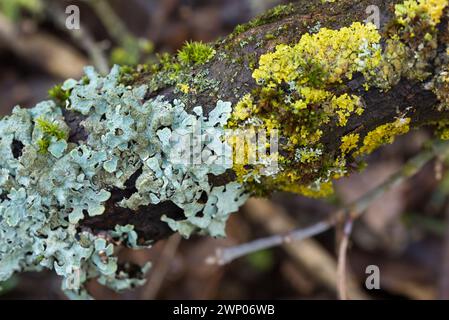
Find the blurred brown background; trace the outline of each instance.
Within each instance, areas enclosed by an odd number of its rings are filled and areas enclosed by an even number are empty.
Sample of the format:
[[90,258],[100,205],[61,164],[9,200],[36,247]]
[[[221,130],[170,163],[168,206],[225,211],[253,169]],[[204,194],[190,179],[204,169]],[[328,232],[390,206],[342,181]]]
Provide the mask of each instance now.
[[[15,104],[27,107],[47,98],[47,89],[69,77],[80,78],[83,65],[95,64],[99,69],[107,63],[135,64],[154,60],[157,52],[176,52],[186,40],[212,41],[231,32],[235,26],[284,1],[276,0],[164,0],[89,1],[0,0],[0,116],[7,115]],[[91,293],[100,299],[336,299],[336,261],[334,232],[329,232],[298,244],[295,251],[278,248],[252,254],[223,267],[207,265],[204,260],[217,248],[234,245],[271,234],[279,223],[290,229],[306,226],[331,214],[339,203],[348,203],[379,184],[398,169],[404,161],[419,151],[429,136],[426,131],[413,132],[370,157],[368,170],[337,182],[337,196],[325,201],[313,200],[286,194],[275,194],[270,202],[251,202],[229,220],[227,239],[196,238],[183,241],[176,236],[155,245],[152,249],[139,251],[121,250],[119,257],[140,263],[150,260],[154,262],[146,287],[116,295],[94,283],[90,284]],[[433,164],[428,166],[417,176],[389,192],[373,204],[363,218],[356,222],[348,254],[351,276],[350,294],[355,298],[384,299],[432,299],[440,297],[445,280],[443,266],[445,247],[445,235],[449,230],[445,215],[449,182],[444,163],[436,169]],[[59,278],[50,272],[17,275],[5,284],[0,299],[65,299],[59,288]],[[64,27],[65,7],[71,4],[79,5],[83,34],[78,35]],[[379,265],[381,290],[364,290],[367,265]],[[268,219],[260,219],[259,205],[273,211]]]

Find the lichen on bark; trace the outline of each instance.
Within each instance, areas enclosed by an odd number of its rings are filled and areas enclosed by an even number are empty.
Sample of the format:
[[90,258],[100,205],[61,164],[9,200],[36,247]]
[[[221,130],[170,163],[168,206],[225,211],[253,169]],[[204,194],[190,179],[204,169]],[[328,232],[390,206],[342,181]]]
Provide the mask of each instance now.
[[[91,68],[86,68],[86,77],[78,81],[71,79],[50,91],[54,101],[43,102],[31,109],[16,108],[11,115],[0,120],[0,282],[18,271],[52,269],[63,278],[63,287],[71,296],[88,297],[82,284],[93,278],[117,290],[143,283],[143,273],[131,274],[125,266],[120,266],[113,253],[115,245],[121,244],[133,247],[146,246],[176,231],[187,237],[194,233],[223,237],[226,219],[243,204],[249,195],[266,195],[279,189],[309,196],[326,196],[332,192],[332,181],[350,173],[353,163],[412,128],[427,124],[433,125],[442,138],[449,138],[448,93],[447,0],[427,0],[387,1],[374,0],[380,6],[388,23],[380,30],[363,21],[365,8],[374,1],[329,1],[313,0],[276,8],[213,44],[189,43],[176,55],[162,55],[158,64],[135,67],[114,67],[107,77],[100,76]],[[225,129],[265,130],[270,135],[275,129],[280,132],[278,153],[264,158],[266,164],[276,155],[279,159],[279,170],[261,174],[263,166],[229,161],[234,156],[227,141],[221,138]],[[173,156],[174,133],[193,131],[201,137],[197,145],[201,158],[199,163],[178,163]]]

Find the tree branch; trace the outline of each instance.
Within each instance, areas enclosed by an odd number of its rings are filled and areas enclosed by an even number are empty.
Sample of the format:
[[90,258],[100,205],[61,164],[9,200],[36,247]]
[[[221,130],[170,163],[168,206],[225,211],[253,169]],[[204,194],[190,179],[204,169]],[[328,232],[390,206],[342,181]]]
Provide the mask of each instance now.
[[[275,191],[287,191],[312,196],[325,196],[330,193],[333,180],[351,173],[365,156],[413,127],[434,124],[443,138],[449,138],[449,54],[446,45],[449,38],[446,14],[448,2],[444,0],[416,2],[416,6],[400,5],[401,1],[371,0],[342,0],[329,3],[319,0],[303,0],[291,5],[277,7],[244,26],[238,26],[234,33],[212,45],[188,43],[174,56],[162,55],[158,64],[129,68],[113,69],[108,77],[100,77],[91,69],[86,69],[86,77],[78,81],[70,80],[50,92],[56,103],[46,101],[29,110],[15,109],[11,117],[0,120],[0,225],[2,233],[12,237],[3,241],[5,255],[0,252],[0,280],[21,269],[55,268],[65,278],[64,287],[72,287],[74,271],[78,270],[84,280],[100,277],[100,281],[117,290],[141,283],[141,277],[131,278],[131,274],[118,269],[117,260],[113,256],[112,243],[125,243],[133,247],[166,238],[174,230],[186,236],[195,232],[223,237],[226,218],[247,199],[248,194],[266,196]],[[259,130],[273,137],[279,132],[279,141],[258,143],[260,163],[216,164],[214,159],[229,158],[222,149],[229,146],[221,134],[226,129]],[[173,150],[169,136],[178,129],[192,129],[195,119],[217,134],[208,149],[207,141],[201,141],[199,154],[207,156],[206,163],[177,166],[170,157]],[[383,185],[387,189],[413,173],[433,156],[435,151],[430,151],[421,155]],[[362,23],[367,17],[366,8],[378,5],[383,25],[380,31],[371,23]],[[380,187],[354,204],[349,211],[361,214],[372,199],[383,193]],[[324,223],[293,235],[299,238],[321,232],[332,225]],[[248,158],[256,143],[235,143]],[[266,165],[276,161],[278,170],[265,172]],[[444,144],[435,143],[434,150],[445,150]],[[275,245],[285,241],[285,237],[274,237]],[[70,288],[77,295],[85,294],[82,290]],[[260,149],[269,144],[270,155]],[[267,243],[263,241],[257,247],[266,247]],[[208,133],[200,130],[201,138]]]
[[[177,83],[171,83],[162,78],[167,74],[162,71],[141,71],[134,73],[131,83],[135,85],[152,83],[156,89],[147,94],[148,99],[161,95],[170,100],[182,97],[186,103],[186,110],[191,111],[196,105],[203,105],[206,115],[218,99],[232,102],[234,107],[242,96],[257,89],[258,85],[252,77],[254,66],[263,54],[273,51],[276,45],[283,43],[297,43],[312,26],[319,25],[323,28],[337,29],[349,25],[355,21],[363,21],[366,17],[365,11],[368,5],[374,5],[372,1],[341,1],[323,4],[321,0],[302,1],[292,6],[288,13],[275,16],[269,14],[243,28],[243,32],[236,32],[215,44],[216,56],[208,63],[196,66],[187,72],[189,78],[196,79],[207,73],[208,82],[215,83],[213,87],[200,88],[193,93],[182,95],[177,88]],[[439,101],[434,93],[425,87],[425,83],[418,80],[404,78],[387,91],[373,87],[368,90],[364,89],[364,76],[356,73],[352,80],[347,80],[344,85],[348,92],[359,96],[363,102],[365,111],[360,117],[351,117],[346,126],[342,127],[332,123],[324,127],[321,141],[325,154],[338,155],[341,138],[348,133],[356,133],[363,136],[383,124],[391,122],[405,114],[411,119],[411,125],[417,127],[447,118],[449,113],[438,111],[436,107]],[[167,203],[143,208],[137,212],[117,207],[115,199],[122,199],[124,195],[132,193],[134,182],[130,178],[127,190],[112,190],[113,196],[107,205],[106,214],[100,217],[86,219],[82,225],[95,230],[112,229],[116,224],[133,223],[143,238],[155,240],[165,237],[171,233],[164,223],[158,220],[162,212],[176,219],[182,217],[182,212],[174,205]],[[84,117],[65,111],[66,119],[71,129],[71,141],[79,143],[88,137],[80,125]],[[373,1],[380,8],[384,25],[388,25],[393,16],[392,5],[400,1],[379,1]],[[223,185],[237,177],[230,171],[228,174],[211,178],[214,185]],[[440,27],[440,38],[445,39],[446,28]],[[438,72],[436,64],[431,71],[433,75]],[[313,181],[313,177],[307,176],[303,182]],[[342,89],[336,87],[332,90],[338,91]]]

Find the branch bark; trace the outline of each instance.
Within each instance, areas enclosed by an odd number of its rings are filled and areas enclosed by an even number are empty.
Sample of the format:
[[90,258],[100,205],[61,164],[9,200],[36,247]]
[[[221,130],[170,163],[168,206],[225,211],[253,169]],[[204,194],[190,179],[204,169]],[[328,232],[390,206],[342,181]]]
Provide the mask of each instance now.
[[[373,0],[361,1],[344,0],[323,4],[321,0],[303,0],[296,2],[287,15],[268,16],[246,27],[244,32],[236,33],[216,42],[215,47],[217,53],[209,63],[195,67],[191,72],[191,77],[195,77],[207,71],[209,79],[217,83],[219,87],[190,95],[187,105],[188,112],[198,105],[203,105],[206,115],[219,99],[232,102],[234,106],[241,97],[255,89],[257,85],[253,78],[251,65],[259,60],[262,54],[273,51],[277,44],[297,43],[304,34],[308,32],[310,27],[319,23],[322,28],[337,29],[350,25],[355,21],[364,21],[367,17],[366,8],[371,5],[376,5],[380,9],[382,25],[387,25],[393,16],[392,6],[400,1]],[[439,102],[433,91],[426,89],[423,82],[403,79],[386,93],[374,87],[367,91],[363,87],[363,76],[357,73],[352,80],[345,83],[350,92],[360,96],[365,107],[363,116],[350,118],[348,124],[344,127],[330,125],[323,129],[322,141],[326,153],[337,153],[342,136],[354,131],[363,135],[382,124],[393,121],[399,114],[407,111],[407,116],[411,118],[411,126],[417,127],[448,117],[448,113],[439,112],[434,106]],[[87,218],[81,223],[81,228],[87,228],[96,232],[113,229],[115,225],[133,224],[141,238],[156,241],[166,237],[172,233],[165,223],[160,221],[160,215],[165,214],[174,219],[183,217],[182,210],[172,203],[166,203],[142,208],[136,212],[129,209],[120,208],[115,203],[134,192],[135,176],[128,181],[126,190],[112,190],[112,198],[107,202],[105,214],[92,218]],[[70,141],[77,142],[85,140],[86,134],[80,125],[83,117],[65,110],[66,121],[71,127]],[[147,99],[163,94],[169,101],[177,97],[176,86],[166,84],[150,94]],[[235,175],[231,172],[223,176],[211,178],[214,185],[221,185],[235,179]],[[143,72],[135,79],[134,84],[147,83],[157,75]],[[439,54],[445,50],[444,41],[447,32],[446,21],[443,21],[440,34]],[[221,58],[224,54],[228,55],[226,59]],[[268,34],[277,36],[268,38]],[[434,63],[434,75],[437,68]]]

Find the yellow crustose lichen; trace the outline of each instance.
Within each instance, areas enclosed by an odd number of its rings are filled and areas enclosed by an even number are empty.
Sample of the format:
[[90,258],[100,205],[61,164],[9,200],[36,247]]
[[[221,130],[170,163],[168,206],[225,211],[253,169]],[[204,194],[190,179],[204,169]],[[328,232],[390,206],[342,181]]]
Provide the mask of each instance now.
[[332,181],[328,181],[320,184],[314,185],[297,185],[293,186],[288,190],[287,191],[303,195],[303,196],[311,198],[322,198],[326,197],[331,196],[334,192]]
[[316,34],[305,34],[296,46],[278,45],[275,52],[266,54],[260,58],[259,67],[252,74],[258,83],[274,86],[283,82],[288,83],[294,81],[299,85],[325,83],[329,84],[341,82],[344,77],[351,79],[354,72],[368,73],[378,65],[381,59],[381,49],[379,43],[381,37],[375,25],[356,22],[349,27],[345,27],[338,30],[323,28]]
[[340,145],[340,149],[343,155],[348,154],[348,153],[356,148],[357,148],[360,137],[360,136],[361,135],[352,133],[342,137],[341,142],[342,140],[342,144]]
[[447,127],[443,127],[442,129],[438,131],[439,138],[443,140],[449,140],[449,128]]
[[431,75],[429,71],[430,67],[430,63],[435,57],[438,45],[437,32],[437,26],[441,21],[444,10],[448,4],[448,0],[408,0],[403,3],[395,5],[395,14],[396,18],[389,31],[392,35],[386,41],[386,45],[382,60],[376,74],[370,79],[373,84],[380,88],[386,90],[398,83],[400,79],[404,76],[410,79],[423,81]]
[[247,119],[251,115],[253,107],[253,99],[251,95],[252,94],[247,94],[238,102],[234,109],[233,117],[237,120],[241,120],[243,121]]
[[420,17],[426,15],[429,19],[429,23],[434,26],[440,23],[443,12],[448,3],[448,0],[408,0],[401,4],[397,4],[395,7],[395,14],[397,17],[399,23],[405,26],[410,24],[416,17]]
[[188,84],[180,83],[177,86],[177,87],[182,93],[187,94],[190,92],[190,86]]
[[[274,51],[261,56],[257,67],[252,74],[259,87],[243,97],[237,105],[228,126],[233,127],[254,127],[267,130],[278,129],[280,136],[285,138],[282,147],[281,171],[275,175],[264,178],[260,188],[266,185],[271,188],[311,195],[327,195],[332,186],[330,181],[346,174],[346,157],[357,157],[371,153],[383,144],[393,143],[395,136],[408,133],[410,125],[410,118],[400,118],[393,122],[381,125],[370,132],[363,138],[357,133],[351,133],[341,137],[340,154],[327,154],[321,140],[324,128],[332,122],[338,127],[346,127],[352,118],[361,115],[364,111],[363,101],[359,96],[346,92],[340,84],[352,78],[355,73],[360,73],[365,77],[364,89],[374,86],[386,91],[403,78],[423,80],[427,78],[429,61],[435,56],[437,40],[437,26],[441,21],[444,9],[448,5],[448,0],[408,0],[395,6],[396,19],[389,30],[384,52],[380,45],[381,35],[373,24],[355,23],[337,30],[323,28],[316,33],[303,35],[297,44],[289,45],[282,44],[277,46]],[[258,169],[243,165],[236,173],[240,177]],[[311,154],[310,150],[323,150],[322,154]]]
[[411,118],[399,118],[394,122],[385,124],[378,127],[372,131],[368,133],[363,142],[363,146],[355,153],[355,156],[372,153],[376,149],[382,145],[387,144],[393,143],[395,136],[402,135],[409,132]]
[[[255,91],[242,97],[234,109],[232,119],[227,123],[230,128],[250,128],[265,129],[269,135],[272,129],[278,129],[281,137],[287,138],[283,146],[284,158],[280,161],[281,173],[267,178],[262,184],[283,190],[310,195],[328,195],[331,188],[329,180],[334,177],[333,170],[341,171],[340,164],[336,166],[328,154],[316,153],[311,151],[321,150],[320,140],[323,133],[323,127],[333,120],[337,126],[344,127],[352,116],[361,115],[364,110],[360,97],[347,93],[338,94],[329,90],[329,86],[343,82],[344,78],[351,79],[354,72],[359,72],[367,76],[371,75],[381,60],[380,35],[374,25],[355,22],[350,26],[335,30],[324,28],[317,33],[303,35],[295,46],[279,45],[274,52],[261,55],[259,66],[253,73],[253,77],[260,86]],[[257,166],[233,166],[240,182],[258,170]],[[304,181],[316,176],[322,166],[329,168],[329,174],[323,173],[326,179],[304,184]],[[323,191],[319,188],[323,184]]]
[[443,126],[437,130],[437,133],[440,139],[445,140],[449,140],[449,127],[445,126],[445,127]]
[[346,125],[350,116],[354,113],[361,115],[364,111],[359,97],[354,95],[349,95],[345,93],[345,94],[338,96],[334,96],[331,101],[331,108],[334,110],[338,117],[338,125],[342,127]]

